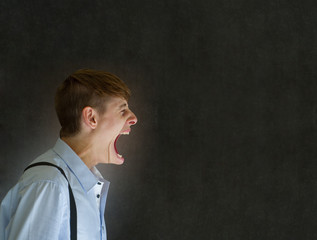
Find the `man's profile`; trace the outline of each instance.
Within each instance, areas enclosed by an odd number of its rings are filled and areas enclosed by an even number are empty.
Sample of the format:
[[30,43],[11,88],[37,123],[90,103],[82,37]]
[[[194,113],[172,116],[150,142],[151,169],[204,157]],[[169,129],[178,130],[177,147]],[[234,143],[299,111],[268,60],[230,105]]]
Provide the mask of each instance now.
[[[121,134],[129,134],[132,125],[136,124],[137,118],[128,106],[130,91],[123,81],[113,74],[107,72],[85,69],[77,71],[71,75],[58,87],[55,97],[55,108],[61,126],[60,135],[54,147],[34,160],[21,177],[17,184],[9,191],[1,203],[0,212],[0,239],[16,240],[21,239],[77,239],[106,239],[106,228],[104,218],[104,210],[109,186],[109,182],[104,179],[95,166],[100,163],[122,164],[125,160],[117,151],[116,142]],[[73,195],[75,208],[71,207],[73,202],[71,194]],[[71,229],[75,227],[75,234]]]

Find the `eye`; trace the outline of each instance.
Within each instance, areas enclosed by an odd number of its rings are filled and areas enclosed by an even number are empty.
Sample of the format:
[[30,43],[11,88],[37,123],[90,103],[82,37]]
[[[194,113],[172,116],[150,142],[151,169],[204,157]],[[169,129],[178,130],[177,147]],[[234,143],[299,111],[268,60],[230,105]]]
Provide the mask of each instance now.
[[121,111],[121,115],[124,115],[126,111],[125,109]]

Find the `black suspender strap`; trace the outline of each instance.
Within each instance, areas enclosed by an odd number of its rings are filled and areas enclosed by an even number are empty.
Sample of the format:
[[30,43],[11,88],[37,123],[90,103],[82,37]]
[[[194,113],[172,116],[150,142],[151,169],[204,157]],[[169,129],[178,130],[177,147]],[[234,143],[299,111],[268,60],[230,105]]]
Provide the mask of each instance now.
[[36,166],[40,166],[45,165],[54,167],[58,169],[68,182],[69,195],[70,203],[70,225],[71,229],[70,234],[70,239],[73,240],[77,240],[77,213],[75,201],[73,193],[68,180],[62,168],[60,168],[60,167],[48,162],[38,162],[28,166],[24,171],[28,170],[28,169]]

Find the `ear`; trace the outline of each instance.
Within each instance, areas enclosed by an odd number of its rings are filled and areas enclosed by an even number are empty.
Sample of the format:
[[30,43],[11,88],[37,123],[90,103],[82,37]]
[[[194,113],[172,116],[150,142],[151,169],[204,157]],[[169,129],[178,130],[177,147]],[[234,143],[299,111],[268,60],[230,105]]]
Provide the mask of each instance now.
[[92,107],[88,106],[84,108],[82,112],[83,121],[85,124],[87,126],[92,129],[95,129],[97,125],[97,113]]

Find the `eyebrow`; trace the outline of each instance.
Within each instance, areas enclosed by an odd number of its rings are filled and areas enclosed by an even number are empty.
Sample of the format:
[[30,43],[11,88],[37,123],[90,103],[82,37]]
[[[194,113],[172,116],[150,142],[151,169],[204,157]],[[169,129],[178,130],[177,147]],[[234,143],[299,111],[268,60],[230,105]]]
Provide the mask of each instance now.
[[123,109],[121,108],[128,106],[126,105],[128,104],[124,103],[117,108],[119,109]]

